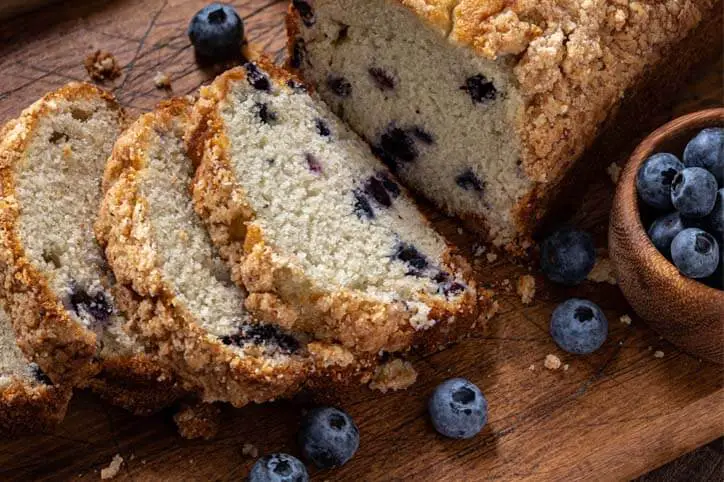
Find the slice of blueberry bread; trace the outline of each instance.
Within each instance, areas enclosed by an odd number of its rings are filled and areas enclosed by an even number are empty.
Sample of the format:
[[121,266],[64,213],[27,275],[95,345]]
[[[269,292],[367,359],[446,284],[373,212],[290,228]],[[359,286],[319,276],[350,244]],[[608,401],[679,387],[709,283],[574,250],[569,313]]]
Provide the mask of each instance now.
[[326,347],[320,343],[308,343],[307,337],[287,330],[270,321],[260,323],[244,309],[245,293],[231,281],[230,272],[213,247],[201,221],[193,209],[191,190],[195,167],[186,151],[183,136],[192,107],[186,100],[176,99],[141,117],[118,139],[104,174],[105,195],[95,229],[118,282],[126,291],[117,300],[129,318],[129,329],[163,362],[168,364],[190,387],[199,387],[205,401],[227,401],[239,407],[252,401],[261,402],[295,392],[317,367],[329,366],[332,371],[350,363],[341,347]]
[[[263,59],[220,75],[209,87],[203,88],[195,112],[195,127],[189,138],[191,155],[200,163],[194,187],[195,208],[207,224],[212,240],[232,266],[233,279],[249,291],[245,306],[262,319],[274,320],[284,327],[308,333],[321,340],[333,340],[358,353],[402,350],[419,341],[469,330],[477,315],[476,289],[467,264],[435,232],[387,170],[371,153],[369,147],[289,74]],[[414,134],[425,140],[428,134],[421,130]],[[486,297],[483,308],[489,307]]]
[[702,19],[716,27],[721,38],[721,2],[702,0],[671,2],[542,1],[434,0],[293,0],[288,21],[290,65],[299,70],[336,112],[373,146],[379,157],[407,184],[450,213],[458,216],[495,243],[516,252],[528,246],[535,227],[556,199],[561,184],[619,103],[654,69],[669,62],[663,61]]
[[5,302],[16,332],[20,348],[56,383],[73,386],[87,385],[92,376],[100,372],[100,377],[90,382],[91,387],[107,398],[135,411],[149,412],[154,401],[168,400],[176,393],[173,378],[142,352],[141,346],[123,332],[124,318],[115,305],[112,289],[113,279],[93,233],[93,223],[100,200],[100,185],[104,166],[116,138],[125,124],[123,111],[109,94],[89,84],[73,83],[43,97],[6,126],[0,139],[0,265],[1,297]]
[[0,437],[40,431],[48,431],[55,427],[64,417],[71,394],[71,390],[55,386],[40,369],[37,364],[29,362],[17,345],[14,331],[9,317],[4,309],[0,308]]

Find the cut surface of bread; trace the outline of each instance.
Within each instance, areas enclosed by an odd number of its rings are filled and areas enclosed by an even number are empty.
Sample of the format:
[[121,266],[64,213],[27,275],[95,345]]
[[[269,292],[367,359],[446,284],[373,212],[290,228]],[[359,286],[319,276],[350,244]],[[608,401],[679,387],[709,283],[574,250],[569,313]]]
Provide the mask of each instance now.
[[[104,377],[92,383],[92,387],[103,394],[106,387],[115,392],[131,385],[137,390],[156,389],[156,380],[167,376],[122,329],[125,319],[116,306],[113,293],[113,279],[93,232],[93,224],[100,201],[100,184],[105,163],[115,140],[125,124],[123,112],[110,95],[89,84],[73,83],[47,95],[24,111],[20,117],[6,126],[0,144],[0,181],[3,187],[0,202],[0,272],[3,288],[0,294],[6,303],[22,350],[56,383],[82,387],[100,370],[115,370],[120,375],[129,375],[112,381]],[[164,386],[166,395],[171,391],[169,386]],[[120,363],[126,369],[116,370]],[[144,378],[144,385],[135,383]],[[133,408],[127,398],[127,408]]]
[[10,319],[4,309],[0,308],[0,437],[11,436],[39,431],[48,431],[57,425],[64,417],[71,394],[71,390],[54,386],[35,363],[29,362],[17,345],[13,328]]
[[[445,1],[381,0],[294,0],[288,20],[290,62],[346,122],[371,143],[378,156],[407,184],[451,214],[457,215],[496,244],[517,252],[529,246],[532,233],[554,199],[558,185],[591,142],[625,93],[699,23],[701,18],[714,13],[712,0],[694,0],[677,3],[673,8],[668,2],[543,1],[491,2],[480,0]],[[425,131],[425,139],[415,133]]]
[[185,99],[176,99],[141,117],[118,140],[105,172],[104,185],[106,191],[96,229],[119,284],[124,286],[127,295],[117,298],[130,319],[129,328],[155,353],[192,387],[199,387],[205,401],[228,401],[237,406],[268,400],[295,392],[314,371],[316,362],[334,365],[343,349],[336,347],[322,349],[320,344],[308,346],[307,337],[255,319],[244,309],[245,293],[231,281],[229,269],[215,251],[201,221],[194,210],[191,195],[194,165],[186,152],[183,136],[192,108]]
[[[467,265],[430,226],[385,167],[373,157],[367,145],[287,73],[263,59],[225,73],[203,91],[196,105],[196,126],[189,139],[191,153],[200,164],[194,187],[195,204],[220,252],[231,263],[233,279],[250,292],[245,306],[262,319],[273,319],[286,328],[308,333],[318,339],[335,341],[358,353],[404,350],[417,340],[451,328],[453,320],[467,331],[477,316],[476,289]],[[421,131],[416,134],[423,139],[427,136]]]

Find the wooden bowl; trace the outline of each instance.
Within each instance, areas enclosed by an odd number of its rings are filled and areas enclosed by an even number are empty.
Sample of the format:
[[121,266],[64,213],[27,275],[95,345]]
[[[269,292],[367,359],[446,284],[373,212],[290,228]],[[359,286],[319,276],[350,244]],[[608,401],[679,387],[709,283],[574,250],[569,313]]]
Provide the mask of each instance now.
[[705,127],[724,126],[724,108],[715,108],[686,115],[669,122],[648,136],[634,151],[620,177],[612,209],[609,231],[609,255],[615,270],[620,288],[635,312],[663,337],[695,356],[719,363],[724,363],[724,292],[681,275],[676,267],[657,250],[648,237],[642,221],[640,208],[635,186],[635,179],[640,166],[651,155],[658,152],[670,152],[681,158],[685,144],[700,130]]

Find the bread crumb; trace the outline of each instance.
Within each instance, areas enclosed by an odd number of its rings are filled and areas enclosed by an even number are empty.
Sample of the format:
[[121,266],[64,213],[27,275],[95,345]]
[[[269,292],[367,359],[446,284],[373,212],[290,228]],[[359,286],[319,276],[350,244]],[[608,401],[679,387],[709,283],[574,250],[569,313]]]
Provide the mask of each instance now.
[[535,370],[535,366],[536,365],[532,364],[528,367],[528,370],[533,371]]
[[599,283],[606,282],[613,285],[617,285],[617,282],[613,272],[613,268],[609,258],[599,258],[596,262],[592,270],[587,277],[588,280]]
[[490,252],[491,253],[487,253],[486,257],[488,262],[490,263],[494,263],[498,258],[498,255],[494,253]]
[[158,89],[171,90],[171,81],[169,77],[166,73],[161,72],[157,72],[153,79],[154,84]]
[[252,444],[248,443],[244,443],[242,447],[242,455],[251,457],[252,458],[258,458],[259,454],[258,448]]
[[657,358],[664,358],[664,352],[660,350],[658,350],[654,352],[654,357]]
[[369,384],[369,388],[375,390],[385,393],[389,390],[397,391],[405,389],[414,384],[417,379],[417,373],[411,363],[400,359],[394,359],[376,368],[372,380]]
[[570,368],[569,364],[564,364],[563,366],[563,370],[566,371]]
[[84,65],[91,79],[96,81],[113,80],[121,75],[121,71],[115,58],[111,53],[101,50],[97,50],[85,59]]
[[460,235],[464,234],[464,230],[462,228],[458,227],[457,229],[457,233]]
[[626,325],[631,325],[632,321],[632,318],[628,315],[624,314],[626,315],[623,315],[619,318],[620,322]]
[[562,364],[561,360],[555,355],[551,354],[548,354],[545,359],[544,361],[544,365],[546,369],[552,370],[556,370],[560,368]]
[[485,253],[487,249],[485,245],[479,244],[475,244],[473,247],[473,255],[476,257],[480,257]]
[[119,454],[115,454],[113,458],[108,467],[102,469],[100,473],[102,481],[103,480],[111,479],[116,476],[119,472],[123,462],[123,458]]
[[517,284],[517,293],[521,296],[521,300],[523,304],[527,305],[532,303],[535,295],[536,289],[536,285],[535,278],[530,275],[524,275],[519,277]]
[[620,166],[619,165],[615,163],[611,163],[607,168],[607,172],[611,180],[614,184],[617,184],[622,170]]
[[190,439],[202,438],[206,440],[211,440],[218,433],[220,422],[221,411],[216,405],[208,403],[199,403],[192,404],[183,404],[174,416],[174,420],[177,426],[179,433],[183,438]]

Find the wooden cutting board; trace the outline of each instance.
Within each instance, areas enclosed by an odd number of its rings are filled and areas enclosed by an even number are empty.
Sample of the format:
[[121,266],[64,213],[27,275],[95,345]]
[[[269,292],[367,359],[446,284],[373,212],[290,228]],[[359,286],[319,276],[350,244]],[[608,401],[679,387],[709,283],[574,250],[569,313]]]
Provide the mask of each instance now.
[[[474,238],[456,227],[455,221],[436,217],[436,225],[470,257],[483,284],[498,287],[501,311],[477,337],[443,352],[418,358],[419,382],[407,391],[383,395],[364,388],[343,404],[361,427],[361,448],[353,460],[340,470],[313,474],[316,480],[620,480],[638,476],[724,434],[724,405],[721,369],[681,353],[635,318],[630,326],[620,323],[619,316],[632,313],[616,286],[589,282],[573,290],[548,285],[536,274],[538,288],[533,305],[524,307],[513,288],[519,276],[529,271],[500,257],[474,256]],[[215,75],[215,71],[198,69],[184,31],[189,20],[205,2],[194,0],[69,1],[6,22],[0,29],[0,122],[7,120],[44,93],[68,81],[87,79],[82,60],[97,48],[115,54],[125,75],[108,85],[131,112],[145,111],[167,96],[188,94]],[[134,417],[81,392],[74,399],[67,419],[54,434],[0,442],[0,480],[95,480],[116,453],[125,458],[118,480],[242,480],[254,461],[242,454],[242,445],[250,442],[263,453],[284,451],[299,455],[293,439],[301,411],[308,406],[308,399],[224,411],[224,425],[214,441],[186,441],[177,436],[169,412],[146,418]],[[479,436],[469,441],[448,441],[435,434],[426,417],[425,402],[432,389],[446,377],[465,376],[480,386],[490,402],[490,422]],[[603,307],[612,327],[609,339],[600,352],[588,357],[573,357],[558,351],[547,333],[548,317],[557,303],[573,295],[591,298]],[[284,43],[283,18],[285,1],[234,1],[245,20],[249,37],[277,56]],[[679,114],[722,103],[722,59],[715,58],[692,77],[690,87],[679,93],[672,108],[657,120],[659,124]],[[613,185],[602,171],[600,181],[590,189],[576,217],[603,245]],[[172,94],[156,88],[152,79],[160,71],[172,78]],[[559,356],[569,369],[547,370],[542,366],[547,353]],[[647,132],[631,133],[633,141]],[[660,349],[663,359],[653,356]]]

